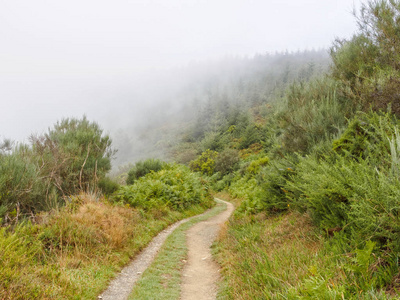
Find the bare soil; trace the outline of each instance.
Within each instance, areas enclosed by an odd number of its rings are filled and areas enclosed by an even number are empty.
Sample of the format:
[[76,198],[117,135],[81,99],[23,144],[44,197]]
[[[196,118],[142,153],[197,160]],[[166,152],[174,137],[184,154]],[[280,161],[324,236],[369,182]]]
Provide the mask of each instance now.
[[213,260],[211,252],[211,246],[216,238],[221,227],[228,219],[235,207],[230,203],[217,199],[227,204],[227,209],[218,215],[204,221],[198,223],[192,227],[187,232],[188,254],[188,259],[183,271],[183,281],[181,287],[181,300],[191,300],[216,299],[217,291],[217,283],[220,279],[219,268],[218,264]]

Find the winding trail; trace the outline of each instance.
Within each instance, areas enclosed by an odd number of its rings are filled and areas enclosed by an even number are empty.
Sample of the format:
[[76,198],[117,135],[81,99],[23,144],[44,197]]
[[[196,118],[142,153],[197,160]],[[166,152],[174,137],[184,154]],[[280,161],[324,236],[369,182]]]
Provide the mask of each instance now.
[[[215,299],[217,290],[216,283],[219,278],[219,267],[212,259],[210,246],[215,239],[218,233],[220,225],[227,221],[234,209],[231,203],[216,199],[216,201],[226,203],[227,209],[218,215],[204,221],[199,222],[187,231],[188,254],[189,258],[183,272],[183,281],[182,286],[181,299]],[[127,300],[135,284],[141,276],[144,271],[150,266],[167,237],[177,228],[182,224],[187,222],[193,218],[204,215],[209,211],[203,213],[177,222],[160,232],[149,244],[129,265],[122,269],[119,275],[112,281],[107,289],[97,298],[105,300]]]
[[[161,247],[169,235],[178,227],[182,224],[199,215],[197,215],[192,217],[181,220],[168,227],[159,233],[148,245],[131,263],[122,269],[119,275],[111,282],[109,286],[97,299],[110,300],[126,300],[131,292],[135,284],[145,270],[150,266]],[[202,215],[208,212],[207,210],[206,212],[200,215]]]
[[217,201],[223,202],[227,205],[227,209],[218,215],[204,221],[198,223],[192,227],[187,232],[188,254],[188,261],[183,271],[183,282],[181,286],[181,300],[191,300],[216,299],[217,292],[217,288],[216,284],[220,277],[218,264],[213,260],[210,247],[216,238],[221,226],[228,220],[234,209],[234,206],[230,203],[217,199]]

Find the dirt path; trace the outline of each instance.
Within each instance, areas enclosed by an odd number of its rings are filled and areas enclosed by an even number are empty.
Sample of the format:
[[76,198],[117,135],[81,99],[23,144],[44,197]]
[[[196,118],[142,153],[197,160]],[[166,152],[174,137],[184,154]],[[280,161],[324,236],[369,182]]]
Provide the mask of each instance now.
[[[106,291],[105,290],[97,299],[110,300],[126,300],[131,292],[135,284],[142,274],[150,265],[168,236],[178,227],[182,224],[199,215],[198,215],[177,222],[167,228],[158,234],[149,244],[129,265],[122,269],[121,273],[112,281]],[[207,211],[201,215],[205,214],[209,211]]]
[[234,209],[234,206],[230,203],[217,199],[219,201],[226,203],[227,209],[218,215],[207,220],[198,223],[192,227],[187,232],[188,254],[188,260],[183,271],[183,278],[181,294],[181,300],[191,300],[216,299],[217,289],[216,283],[219,279],[219,267],[215,261],[213,261],[210,247],[217,236],[220,226],[226,222]]
[[[198,223],[189,229],[187,233],[188,251],[188,261],[183,273],[183,279],[181,299],[215,299],[216,291],[215,283],[219,280],[219,269],[217,264],[212,260],[210,246],[215,239],[219,230],[219,226],[227,221],[234,208],[232,204],[218,199],[215,200],[226,203],[227,209],[218,215],[209,219]],[[97,299],[112,300],[127,300],[135,284],[141,276],[144,271],[150,266],[158,252],[168,236],[178,227],[182,224],[187,222],[193,218],[206,214],[208,210],[202,214],[182,220],[172,225],[158,234],[142,252],[127,266],[122,271],[110,284],[106,291],[104,291]]]

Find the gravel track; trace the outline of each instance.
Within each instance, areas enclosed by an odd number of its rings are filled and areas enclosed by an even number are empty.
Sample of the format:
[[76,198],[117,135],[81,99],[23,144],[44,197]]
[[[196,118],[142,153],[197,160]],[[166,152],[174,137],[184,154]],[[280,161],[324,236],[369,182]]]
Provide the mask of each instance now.
[[112,300],[126,300],[131,292],[135,284],[145,270],[150,266],[161,247],[164,243],[166,239],[176,228],[194,218],[205,214],[209,212],[209,209],[207,211],[199,215],[184,219],[173,224],[162,231],[149,243],[147,247],[140,252],[131,263],[124,267],[118,276],[111,282],[109,286],[97,299]]
[[[219,226],[227,221],[234,208],[232,204],[216,198],[217,201],[226,203],[228,209],[217,215],[205,221],[199,222],[187,231],[188,255],[188,260],[183,272],[183,278],[181,299],[215,299],[216,289],[215,283],[219,278],[219,270],[218,266],[212,259],[210,247],[212,243],[215,239],[219,230]],[[201,214],[184,219],[175,223],[159,233],[140,254],[138,254],[132,262],[128,264],[110,284],[108,288],[97,299],[112,300],[127,300],[135,284],[141,276],[144,271],[149,267],[168,236],[177,228],[181,225],[196,217],[204,215],[209,212],[209,210]]]
[[229,218],[235,208],[231,203],[216,199],[216,200],[227,204],[227,209],[221,213],[204,221],[199,222],[190,228],[187,232],[188,256],[188,260],[183,271],[183,282],[181,286],[181,300],[212,300],[216,299],[217,291],[216,283],[220,280],[219,265],[213,260],[210,247],[216,238],[221,227]]

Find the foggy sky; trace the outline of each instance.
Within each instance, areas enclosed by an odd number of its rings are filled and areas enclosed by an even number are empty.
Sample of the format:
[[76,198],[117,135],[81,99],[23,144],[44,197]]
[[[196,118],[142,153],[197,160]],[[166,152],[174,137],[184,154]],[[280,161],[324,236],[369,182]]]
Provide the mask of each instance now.
[[92,120],[98,121],[105,130],[109,131],[123,125],[126,118],[140,119],[142,108],[156,101],[155,90],[168,91],[169,82],[153,79],[165,77],[166,70],[188,64],[192,62],[238,55],[242,56],[268,52],[329,47],[336,37],[350,37],[356,30],[356,22],[351,13],[353,6],[358,7],[361,0],[132,0],[73,0],[65,1],[43,0],[0,0],[0,138],[24,139],[34,132],[41,133],[63,117],[81,117],[84,113]]

